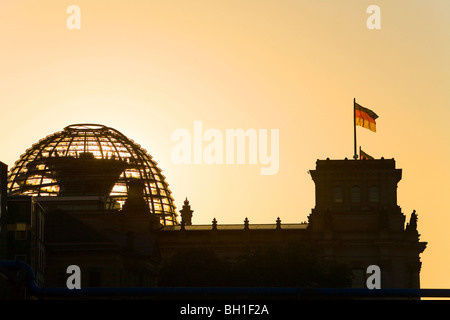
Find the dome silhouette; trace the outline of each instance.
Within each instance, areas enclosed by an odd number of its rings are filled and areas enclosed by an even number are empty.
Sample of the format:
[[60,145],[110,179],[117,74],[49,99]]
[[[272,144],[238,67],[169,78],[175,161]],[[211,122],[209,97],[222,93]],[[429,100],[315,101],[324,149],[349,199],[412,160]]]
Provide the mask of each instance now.
[[47,136],[34,144],[21,155],[9,172],[8,181],[8,194],[13,195],[46,196],[104,196],[109,199],[109,207],[120,208],[125,203],[130,187],[137,184],[142,187],[142,195],[149,207],[150,212],[158,216],[163,225],[169,225],[178,224],[176,210],[171,192],[163,174],[157,164],[144,148],[115,129],[100,124],[74,124],[66,127],[61,131]]

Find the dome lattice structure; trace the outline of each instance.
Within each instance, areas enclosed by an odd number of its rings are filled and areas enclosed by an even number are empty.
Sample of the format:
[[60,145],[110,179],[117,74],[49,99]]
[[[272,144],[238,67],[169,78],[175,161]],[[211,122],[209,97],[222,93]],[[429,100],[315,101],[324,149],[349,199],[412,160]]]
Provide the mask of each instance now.
[[151,155],[139,145],[115,129],[106,126],[95,124],[75,124],[65,127],[63,131],[57,132],[42,139],[25,151],[10,170],[8,178],[8,193],[12,195],[53,196],[90,195],[102,195],[113,201],[116,206],[121,206],[126,202],[130,182],[139,182],[143,188],[142,192],[151,212],[157,215],[163,225],[169,225],[178,224],[176,210],[173,197],[164,176]]

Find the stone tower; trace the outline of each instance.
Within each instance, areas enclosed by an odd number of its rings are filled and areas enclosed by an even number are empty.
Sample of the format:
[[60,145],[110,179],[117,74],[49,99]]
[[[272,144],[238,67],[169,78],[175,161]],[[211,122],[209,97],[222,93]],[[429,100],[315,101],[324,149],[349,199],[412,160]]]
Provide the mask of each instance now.
[[380,159],[370,160],[317,160],[316,169],[309,172],[315,184],[316,194],[316,204],[308,218],[309,224],[308,228],[312,238],[323,246],[325,258],[331,261],[338,261],[348,264],[353,270],[355,277],[355,286],[365,286],[366,268],[370,265],[379,265],[381,272],[381,287],[402,288],[420,288],[419,276],[421,264],[419,255],[425,250],[426,242],[420,242],[417,230],[417,214],[413,212],[410,222],[405,229],[405,217],[397,203],[397,185],[402,176],[402,169],[395,169],[395,159]]

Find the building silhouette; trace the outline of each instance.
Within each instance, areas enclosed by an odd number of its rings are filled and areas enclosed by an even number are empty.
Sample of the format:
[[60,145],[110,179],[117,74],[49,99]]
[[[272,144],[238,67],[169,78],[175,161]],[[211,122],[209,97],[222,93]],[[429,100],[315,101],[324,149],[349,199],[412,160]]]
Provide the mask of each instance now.
[[[0,163],[0,227],[0,260],[20,260],[30,265],[34,273],[36,284],[42,287],[66,287],[68,265],[78,265],[82,271],[81,287],[153,287],[162,285],[162,273],[168,284],[175,286],[188,278],[193,271],[186,272],[181,280],[170,267],[176,257],[195,249],[203,261],[216,261],[216,264],[193,265],[191,271],[201,267],[204,274],[210,269],[227,264],[238,265],[242,259],[263,248],[276,248],[276,253],[285,249],[294,260],[282,260],[286,265],[291,264],[306,245],[314,247],[322,263],[335,266],[343,266],[353,275],[347,286],[365,287],[367,266],[374,265],[381,267],[381,288],[420,288],[421,253],[425,250],[426,242],[421,242],[417,227],[417,215],[414,211],[408,220],[397,203],[397,185],[402,177],[402,170],[395,168],[395,159],[351,160],[317,160],[315,169],[309,172],[315,184],[316,203],[305,223],[283,223],[279,216],[271,224],[252,224],[245,216],[242,222],[232,225],[222,225],[215,219],[208,225],[197,225],[188,198],[184,202],[179,221],[169,187],[156,163],[146,151],[115,129],[93,124],[79,124],[70,126],[41,140],[25,152],[8,172],[6,164]],[[15,281],[8,270],[0,268],[0,272],[14,280],[0,283],[0,293],[5,297],[30,298],[30,294],[19,280]],[[255,278],[249,285],[299,286],[292,276],[285,276],[274,282],[260,282]],[[233,278],[246,281],[241,272]],[[187,268],[187,263],[175,266],[179,269]],[[225,283],[237,285],[228,279]],[[209,253],[214,259],[206,260]],[[208,282],[214,286],[221,282]]]

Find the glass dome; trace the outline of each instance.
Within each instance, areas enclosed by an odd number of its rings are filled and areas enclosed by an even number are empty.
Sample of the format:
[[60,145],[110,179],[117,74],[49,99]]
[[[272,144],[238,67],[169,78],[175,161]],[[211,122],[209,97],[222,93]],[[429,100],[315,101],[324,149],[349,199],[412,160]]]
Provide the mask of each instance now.
[[67,126],[64,130],[50,135],[37,142],[23,154],[10,170],[8,178],[8,194],[14,195],[49,196],[98,195],[106,196],[122,207],[127,197],[130,182],[140,182],[143,188],[143,195],[151,212],[157,215],[163,225],[169,225],[178,224],[176,210],[171,192],[165,179],[153,158],[139,145],[115,129],[97,124],[76,124]]

